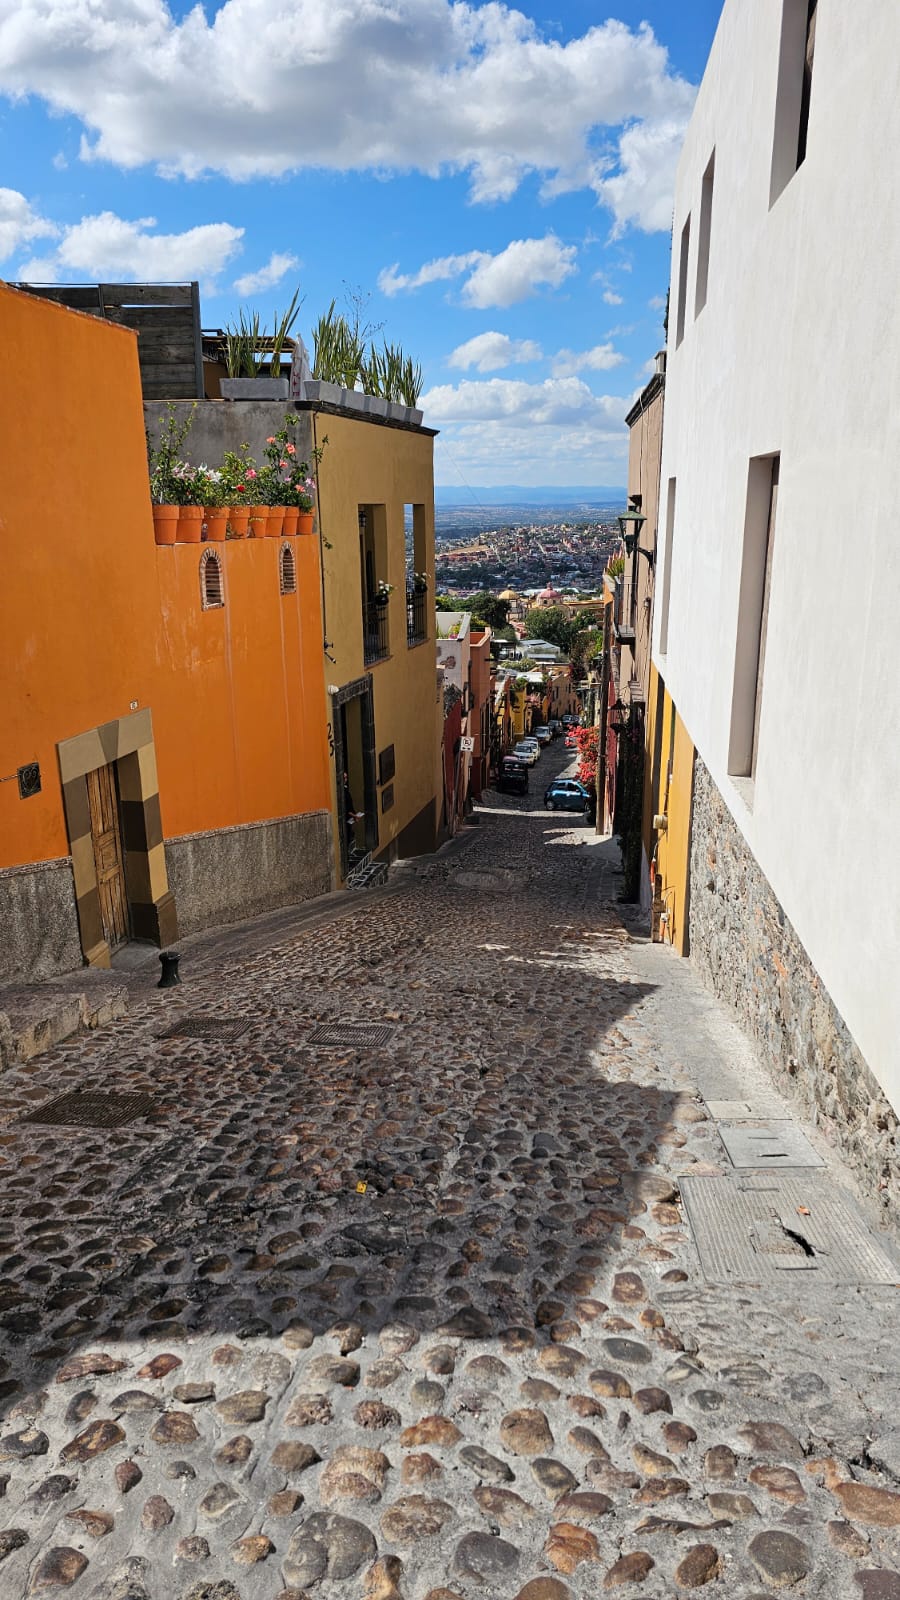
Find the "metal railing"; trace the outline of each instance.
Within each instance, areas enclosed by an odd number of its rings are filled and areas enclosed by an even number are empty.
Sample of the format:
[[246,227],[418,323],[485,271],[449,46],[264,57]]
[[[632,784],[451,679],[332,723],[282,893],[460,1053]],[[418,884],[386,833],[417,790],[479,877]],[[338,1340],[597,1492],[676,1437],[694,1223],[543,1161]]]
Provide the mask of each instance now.
[[388,605],[369,601],[363,609],[364,659],[366,666],[389,656],[388,635]]
[[407,641],[409,647],[424,641],[427,637],[427,590],[420,591],[408,588],[406,596],[407,624]]

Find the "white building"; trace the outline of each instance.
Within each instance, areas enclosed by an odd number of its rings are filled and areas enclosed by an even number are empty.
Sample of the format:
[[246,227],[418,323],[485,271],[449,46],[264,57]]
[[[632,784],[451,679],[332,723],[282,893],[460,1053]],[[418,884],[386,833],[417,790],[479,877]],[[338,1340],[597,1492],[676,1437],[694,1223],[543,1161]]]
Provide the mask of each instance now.
[[900,7],[895,0],[727,0],[682,152],[676,190],[653,658],[695,747],[688,919],[692,958],[760,1038],[783,1084],[790,1084],[885,1202],[900,1195],[896,1112],[900,1109],[900,129]]

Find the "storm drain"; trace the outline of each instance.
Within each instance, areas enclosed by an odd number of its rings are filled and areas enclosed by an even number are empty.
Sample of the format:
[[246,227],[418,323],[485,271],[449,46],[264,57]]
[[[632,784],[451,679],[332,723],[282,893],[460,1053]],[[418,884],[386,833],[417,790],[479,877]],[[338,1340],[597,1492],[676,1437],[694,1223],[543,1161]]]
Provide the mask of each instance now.
[[225,1043],[234,1042],[244,1034],[250,1026],[250,1018],[222,1019],[197,1016],[183,1018],[157,1037],[163,1040],[175,1038],[186,1038],[207,1039]]
[[706,1279],[719,1283],[751,1283],[784,1281],[784,1272],[814,1273],[817,1281],[838,1284],[898,1284],[900,1268],[828,1178],[805,1174],[801,1176],[766,1174],[749,1181],[718,1177],[682,1177],[679,1184]]
[[392,1026],[382,1023],[337,1023],[319,1025],[309,1036],[308,1043],[330,1048],[381,1048],[389,1044],[393,1037],[395,1030]]
[[823,1166],[822,1160],[801,1131],[790,1121],[748,1119],[733,1123],[719,1123],[718,1130],[732,1164],[735,1168],[758,1169],[810,1167]]
[[99,1091],[80,1091],[76,1090],[46,1102],[19,1120],[24,1122],[72,1126],[85,1126],[101,1128],[114,1128],[146,1115],[154,1103],[154,1098],[150,1093],[134,1091],[115,1092],[107,1090]]

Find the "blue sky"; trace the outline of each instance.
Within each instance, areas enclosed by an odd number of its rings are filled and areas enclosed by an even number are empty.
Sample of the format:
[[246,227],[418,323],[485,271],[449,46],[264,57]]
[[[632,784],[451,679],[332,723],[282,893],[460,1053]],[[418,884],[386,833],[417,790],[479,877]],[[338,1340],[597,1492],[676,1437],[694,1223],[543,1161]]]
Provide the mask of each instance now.
[[0,0],[0,276],[61,281],[201,279],[204,326],[223,326],[244,303],[269,316],[302,288],[301,333],[349,284],[371,294],[369,314],[424,367],[426,420],[440,429],[435,480],[444,484],[622,483],[625,457],[624,415],[661,343],[675,159],[721,9],[720,0],[652,0],[645,4],[449,4],[447,0],[233,0],[203,9],[131,0]]

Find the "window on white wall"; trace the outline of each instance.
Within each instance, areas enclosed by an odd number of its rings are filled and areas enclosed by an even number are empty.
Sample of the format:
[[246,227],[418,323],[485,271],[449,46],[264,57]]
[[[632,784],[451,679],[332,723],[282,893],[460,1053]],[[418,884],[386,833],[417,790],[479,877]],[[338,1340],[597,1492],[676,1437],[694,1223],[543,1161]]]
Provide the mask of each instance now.
[[675,520],[676,490],[676,479],[671,477],[668,482],[666,517],[665,567],[664,571],[661,604],[659,642],[659,651],[662,656],[667,653],[670,597],[673,554],[673,543]]
[[806,158],[807,149],[816,36],[817,0],[783,0],[776,98],[776,109],[770,189],[770,206],[774,204]]
[[701,204],[698,233],[695,308],[694,313],[696,318],[705,306],[707,300],[710,244],[715,166],[715,152],[712,153],[702,180]]
[[775,524],[780,466],[780,456],[752,457],[749,467],[742,563],[739,597],[728,767],[729,775],[743,779],[755,779],[759,739]]
[[676,331],[676,349],[681,343],[684,336],[687,299],[688,271],[690,248],[690,235],[691,219],[689,214],[682,230],[680,249]]

